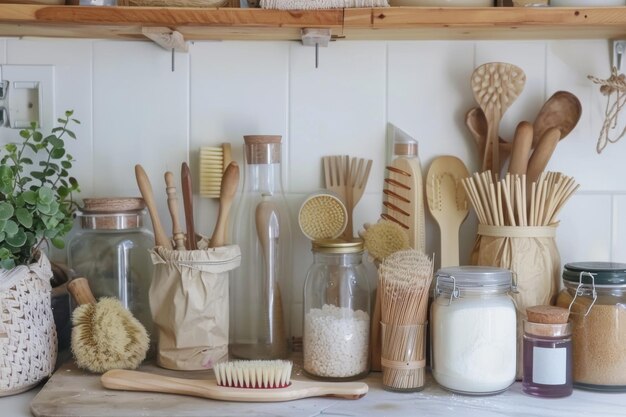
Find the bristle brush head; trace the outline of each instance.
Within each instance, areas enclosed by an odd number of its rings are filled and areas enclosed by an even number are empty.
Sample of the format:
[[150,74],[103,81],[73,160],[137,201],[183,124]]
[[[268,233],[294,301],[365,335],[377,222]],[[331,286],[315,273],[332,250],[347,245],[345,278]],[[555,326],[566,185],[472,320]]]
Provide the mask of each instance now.
[[382,220],[377,223],[366,228],[366,230],[360,234],[364,240],[364,246],[368,253],[377,260],[381,261],[393,253],[401,250],[405,250],[410,248],[408,236],[405,230],[397,224],[388,220]]
[[290,380],[292,368],[292,362],[283,360],[259,360],[255,361],[239,361],[223,362],[215,365],[213,369],[216,377],[216,381],[218,386],[232,387],[237,388],[284,388],[290,385]]

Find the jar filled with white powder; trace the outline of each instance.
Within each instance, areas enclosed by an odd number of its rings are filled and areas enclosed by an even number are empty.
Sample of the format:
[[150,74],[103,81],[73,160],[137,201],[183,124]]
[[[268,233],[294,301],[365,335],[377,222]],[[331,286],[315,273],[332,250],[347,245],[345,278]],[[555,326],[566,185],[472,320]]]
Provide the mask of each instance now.
[[509,295],[512,287],[512,275],[510,271],[494,267],[462,266],[439,269],[435,277],[435,298],[431,308],[432,360],[432,370],[435,380],[444,388],[457,393],[473,395],[488,395],[504,391],[514,382],[516,374],[516,309]]
[[335,240],[313,241],[314,262],[308,271],[304,286],[304,307],[303,346],[304,370],[310,377],[332,380],[358,379],[366,375],[369,371],[370,292],[365,268],[362,264],[363,244],[361,240],[350,242]]

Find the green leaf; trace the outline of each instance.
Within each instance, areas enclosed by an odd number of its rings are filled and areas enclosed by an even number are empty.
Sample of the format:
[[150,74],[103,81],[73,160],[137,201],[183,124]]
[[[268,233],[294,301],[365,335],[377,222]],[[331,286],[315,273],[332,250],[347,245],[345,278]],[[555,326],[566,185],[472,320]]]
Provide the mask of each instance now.
[[4,231],[6,233],[7,237],[14,236],[19,230],[18,224],[14,221],[12,220],[8,220],[5,226]]
[[44,232],[44,236],[47,238],[52,238],[56,237],[59,233],[59,230],[55,229],[49,229]]
[[37,203],[37,193],[36,193],[32,191],[26,191],[21,194],[25,202],[29,204],[34,205]]
[[52,189],[46,186],[42,187],[38,190],[38,202],[42,203],[45,205],[49,205],[54,199],[54,193]]
[[53,137],[49,139],[49,143],[54,147],[52,148],[62,148],[64,145],[64,141],[55,136],[53,136]]
[[58,187],[57,191],[60,197],[63,198],[67,197],[70,193],[70,190],[65,185],[61,185],[63,186]]
[[65,169],[70,169],[72,166],[71,162],[64,160],[65,161],[61,161],[61,166]]
[[43,180],[45,177],[43,172],[37,171],[32,171],[31,173],[32,177],[38,180]]
[[79,186],[77,181],[74,177],[70,177],[69,179],[70,185],[74,188],[78,188],[78,186]]
[[0,203],[0,220],[5,220],[9,219],[13,216],[14,210],[14,209],[13,205],[8,202],[4,201]]
[[51,241],[54,247],[55,247],[58,249],[62,249],[65,247],[65,243],[64,239],[59,237],[54,237],[56,238],[52,238]]
[[37,210],[42,214],[43,214],[47,215],[50,210],[50,204],[45,204],[41,202],[38,202],[37,205]]
[[6,241],[9,245],[13,247],[18,248],[22,247],[26,242],[27,238],[25,233],[21,228],[15,235],[6,237]]
[[28,228],[32,227],[33,221],[33,217],[29,210],[24,208],[19,208],[21,209],[17,209],[15,213],[16,217],[21,224],[26,228]]
[[65,131],[68,135],[69,136],[74,139],[76,139],[76,136],[74,132],[66,129]]
[[6,236],[6,233],[4,232],[0,232],[0,242],[3,242]]
[[7,221],[8,220],[0,220],[0,232],[3,232],[5,228]]
[[35,142],[38,142],[42,140],[43,136],[41,132],[37,131],[34,131],[32,137]]
[[57,121],[58,123],[63,124],[67,122],[67,120],[62,118],[58,118]]
[[54,133],[64,130],[63,129],[62,127],[56,127],[52,129],[51,132]]
[[15,267],[15,263],[14,259],[10,258],[8,259],[4,259],[0,261],[0,268],[7,270],[10,270],[14,268]]
[[66,118],[70,118],[73,115],[74,111],[75,110],[66,110],[65,113]]
[[34,144],[30,143],[26,143],[26,146],[30,148],[33,152],[37,152],[37,146]]
[[21,130],[19,134],[22,138],[29,139],[31,136],[31,134],[29,130]]
[[11,254],[11,252],[7,249],[3,247],[0,247],[0,259],[4,259],[10,256]]
[[10,144],[5,145],[5,148],[7,152],[11,153],[15,153],[17,150],[17,145],[13,143],[8,143]]
[[23,164],[27,164],[32,165],[33,163],[32,159],[28,158],[21,158],[20,163]]
[[80,124],[82,123],[78,120],[73,118],[71,119],[74,123],[78,124]]
[[50,154],[52,159],[58,159],[62,158],[65,154],[65,149],[61,148],[55,148],[57,149],[53,149]]

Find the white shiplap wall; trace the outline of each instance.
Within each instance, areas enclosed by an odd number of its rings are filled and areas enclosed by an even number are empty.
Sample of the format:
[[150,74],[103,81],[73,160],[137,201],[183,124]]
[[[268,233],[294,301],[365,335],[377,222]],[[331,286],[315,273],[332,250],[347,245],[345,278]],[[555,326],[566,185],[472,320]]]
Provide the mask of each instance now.
[[[235,157],[240,163],[243,134],[280,134],[284,136],[285,185],[293,216],[306,194],[322,187],[320,156],[334,154],[347,154],[375,159],[367,190],[356,211],[355,225],[375,221],[380,210],[386,122],[392,122],[418,138],[424,172],[433,157],[443,154],[457,155],[475,170],[478,156],[463,123],[465,111],[474,105],[468,79],[474,67],[488,61],[507,61],[522,67],[527,75],[526,89],[518,101],[509,109],[502,123],[503,136],[510,138],[518,120],[533,120],[543,101],[558,89],[573,91],[583,102],[584,114],[578,127],[558,148],[549,168],[574,175],[583,187],[563,211],[557,238],[563,262],[578,260],[626,260],[626,142],[610,145],[600,157],[595,152],[595,143],[602,119],[604,99],[586,78],[587,74],[607,75],[609,70],[608,43],[603,40],[580,41],[382,42],[335,42],[320,51],[320,68],[314,69],[313,50],[294,42],[197,42],[191,45],[189,54],[176,54],[176,72],[170,72],[170,54],[150,42],[123,42],[92,40],[0,40],[0,64],[55,64],[56,114],[71,108],[83,123],[75,129],[79,140],[68,145],[78,161],[74,172],[82,184],[83,196],[137,195],[132,166],[141,162],[158,190],[165,170],[177,172],[182,161],[187,160],[196,167],[198,147],[228,141],[234,144]],[[295,253],[293,323],[299,334],[303,278],[310,263],[309,244],[294,224]],[[202,233],[209,233],[215,219],[217,202],[197,198],[196,221]],[[476,229],[473,215],[463,227],[461,259],[467,259]],[[429,250],[438,251],[438,230],[429,218],[428,230]],[[0,141],[14,140],[18,132],[0,128]],[[163,188],[159,201],[162,219],[168,219]]]

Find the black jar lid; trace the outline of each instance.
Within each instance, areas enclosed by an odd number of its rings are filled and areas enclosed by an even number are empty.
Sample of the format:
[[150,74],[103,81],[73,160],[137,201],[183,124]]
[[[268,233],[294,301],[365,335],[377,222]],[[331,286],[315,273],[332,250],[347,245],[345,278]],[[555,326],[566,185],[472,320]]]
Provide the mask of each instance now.
[[592,279],[589,274],[593,274],[595,285],[606,285],[610,286],[617,285],[626,285],[626,263],[604,262],[573,262],[564,265],[563,278],[565,281],[577,283],[581,282],[581,273],[585,272],[582,276],[582,283],[592,285]]

